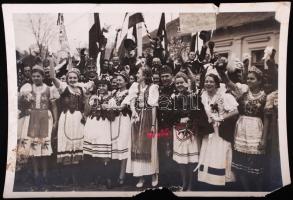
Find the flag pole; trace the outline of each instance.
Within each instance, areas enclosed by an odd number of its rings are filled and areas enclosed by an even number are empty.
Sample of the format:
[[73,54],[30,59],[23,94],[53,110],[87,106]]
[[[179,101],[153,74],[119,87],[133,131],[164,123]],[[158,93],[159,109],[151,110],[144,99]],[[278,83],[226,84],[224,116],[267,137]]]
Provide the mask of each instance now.
[[137,56],[142,56],[142,23],[144,22],[141,22],[136,25],[137,27]]

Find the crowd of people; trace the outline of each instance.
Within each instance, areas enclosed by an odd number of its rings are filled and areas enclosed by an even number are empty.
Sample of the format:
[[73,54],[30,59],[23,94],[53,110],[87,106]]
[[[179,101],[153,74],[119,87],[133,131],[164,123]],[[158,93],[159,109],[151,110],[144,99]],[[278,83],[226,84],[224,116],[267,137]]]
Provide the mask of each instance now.
[[[141,188],[146,184],[147,176],[151,176],[151,185],[169,187],[173,185],[180,185],[183,191],[197,190],[195,183],[200,182],[210,186],[224,187],[237,182],[240,191],[263,191],[281,186],[281,182],[278,138],[278,88],[277,81],[278,67],[274,59],[276,52],[273,48],[264,60],[265,68],[251,67],[248,56],[241,61],[235,58],[228,61],[226,57],[220,57],[213,51],[214,43],[202,36],[203,44],[201,51],[190,51],[186,62],[179,58],[172,59],[166,55],[166,51],[137,57],[132,52],[136,48],[130,49],[128,56],[115,55],[109,60],[103,59],[100,64],[100,74],[97,73],[97,64],[95,59],[85,59],[84,70],[72,64],[64,74],[55,72],[56,65],[51,56],[40,62],[31,65],[23,65],[19,82],[18,107],[19,112],[17,160],[18,172],[26,170],[28,165],[32,167],[35,190],[45,190],[48,184],[48,170],[49,162],[55,162],[61,172],[62,183],[77,186],[81,184],[89,184],[101,177],[108,188],[124,185],[128,173],[137,180],[135,187]],[[111,166],[114,161],[119,163],[119,168],[114,172]],[[51,158],[56,154],[56,159]]]

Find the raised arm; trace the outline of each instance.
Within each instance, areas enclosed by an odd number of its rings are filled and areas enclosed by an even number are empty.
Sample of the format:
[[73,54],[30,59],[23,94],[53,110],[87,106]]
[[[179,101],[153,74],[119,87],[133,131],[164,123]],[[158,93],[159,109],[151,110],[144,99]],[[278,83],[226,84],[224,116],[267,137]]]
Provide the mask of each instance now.
[[217,71],[220,76],[221,79],[223,83],[225,83],[228,88],[232,91],[236,92],[238,94],[240,92],[239,89],[235,83],[231,81],[225,71],[226,70],[220,69],[216,67]]
[[60,82],[56,77],[54,62],[52,57],[50,57],[48,58],[50,65],[50,78],[52,79],[53,83],[55,86],[55,87],[59,89],[60,87]]
[[51,103],[51,110],[53,117],[53,128],[55,129],[57,128],[58,118],[58,112],[57,107],[56,100],[52,100]]

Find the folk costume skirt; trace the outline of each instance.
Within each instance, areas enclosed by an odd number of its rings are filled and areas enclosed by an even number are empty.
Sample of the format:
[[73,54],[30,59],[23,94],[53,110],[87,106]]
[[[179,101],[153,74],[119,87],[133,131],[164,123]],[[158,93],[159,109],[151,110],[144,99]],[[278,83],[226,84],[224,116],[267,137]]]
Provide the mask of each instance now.
[[[204,182],[213,185],[224,186],[228,182],[234,181],[234,177],[231,171],[232,156],[232,152],[231,143],[227,141],[220,137],[218,131],[216,130],[215,133],[210,134],[203,137],[202,144],[200,152],[198,176],[198,181]],[[216,126],[214,129],[217,129]]]
[[[148,175],[152,175],[158,173],[159,173],[159,164],[157,146],[157,139],[156,133],[151,133],[152,121],[152,109],[141,109],[137,111],[139,118],[139,122],[133,122],[131,126],[131,152],[127,161],[127,165],[126,172],[131,173],[136,177]],[[157,124],[156,129],[157,131]]]
[[81,122],[82,117],[82,113],[79,111],[74,111],[72,114],[69,110],[64,113],[63,111],[61,114],[59,119],[58,130],[57,136],[58,134],[57,162],[65,165],[70,164],[77,164],[82,160],[83,156],[83,148],[84,130],[84,126]]
[[19,119],[18,120],[18,129],[17,160],[17,164],[20,168],[22,164],[26,163],[29,157],[36,157],[49,156],[52,154],[51,139],[51,135],[53,124],[53,118],[51,112],[47,110],[31,110],[30,115],[25,116]]
[[198,139],[191,130],[185,130],[186,124],[180,123],[173,127],[173,160],[180,164],[197,163],[199,158],[199,148]]
[[89,156],[100,158],[111,158],[111,129],[110,122],[107,118],[103,119],[101,117],[98,121],[95,117],[93,118],[88,118],[85,125],[84,134],[85,138],[84,139],[84,154],[91,155]]
[[235,139],[234,149],[233,154],[233,161],[232,165],[234,170],[238,173],[247,173],[253,175],[259,175],[263,173],[264,164],[265,160],[265,147],[260,145],[264,138],[262,137],[263,131],[263,124],[261,119],[257,117],[244,116],[240,116],[236,124]]
[[124,116],[122,113],[112,122],[111,123],[111,128],[112,132],[111,136],[112,144],[112,159],[116,159],[121,160],[126,159],[129,157],[130,149],[130,144],[129,142],[131,138],[131,121],[129,116],[128,115]]

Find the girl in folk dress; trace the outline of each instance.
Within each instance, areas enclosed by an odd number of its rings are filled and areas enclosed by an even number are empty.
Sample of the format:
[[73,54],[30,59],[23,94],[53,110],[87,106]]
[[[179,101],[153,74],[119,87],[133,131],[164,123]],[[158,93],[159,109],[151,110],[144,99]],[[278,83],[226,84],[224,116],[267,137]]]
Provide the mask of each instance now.
[[238,114],[237,108],[238,104],[235,99],[231,94],[226,93],[220,89],[220,82],[218,76],[214,74],[207,74],[205,78],[204,85],[205,90],[202,94],[202,102],[203,104],[210,123],[212,123],[214,128],[214,133],[207,135],[203,137],[198,168],[198,180],[209,184],[222,186],[234,179],[231,172],[232,152],[231,143],[226,140],[224,140],[222,135],[219,135],[219,129],[220,125],[230,118]]
[[114,94],[112,100],[111,98],[111,103],[110,107],[115,111],[116,115],[115,120],[111,123],[112,137],[112,159],[116,159],[121,160],[121,164],[120,173],[118,181],[118,184],[122,185],[124,182],[126,167],[127,159],[129,156],[130,149],[129,144],[131,132],[131,120],[130,122],[131,112],[129,106],[127,85],[129,82],[129,75],[123,71],[116,77],[118,90]]
[[250,190],[254,189],[261,190],[262,184],[263,184],[262,179],[263,167],[265,151],[266,132],[263,132],[263,124],[262,120],[264,111],[264,107],[266,102],[266,96],[265,91],[261,90],[262,76],[262,72],[258,69],[253,66],[248,70],[247,80],[247,84],[249,89],[245,91],[239,99],[239,108],[240,116],[236,124],[234,147],[233,156],[233,166],[235,170],[237,177],[242,184],[245,190]]
[[[111,111],[110,113],[109,101],[112,97],[108,89],[110,84],[107,80],[103,79],[97,82],[98,89],[96,94],[92,95],[89,99],[86,109],[85,114],[86,119],[84,133],[85,138],[84,139],[84,154],[90,155],[93,158],[99,158],[98,160],[102,159],[103,163],[103,174],[108,175],[111,173],[108,169],[109,169],[110,160],[111,156],[111,138],[112,130],[110,124],[114,119]],[[107,175],[107,187],[110,188],[111,186],[111,180]]]
[[199,151],[198,138],[196,134],[195,126],[196,118],[200,117],[197,110],[197,96],[187,90],[188,88],[188,77],[184,73],[180,72],[175,76],[175,84],[177,92],[172,94],[173,110],[172,116],[174,116],[173,139],[173,159],[178,163],[180,170],[182,178],[183,185],[182,187],[184,191],[192,189],[193,175],[194,164],[198,162]]
[[[35,184],[37,186],[42,186],[47,178],[47,158],[52,154],[51,141],[51,133],[53,128],[56,128],[57,123],[57,111],[55,102],[54,100],[59,97],[52,89],[43,83],[44,75],[44,71],[42,67],[35,65],[32,70],[32,78],[33,84],[28,83],[23,86],[20,91],[20,95],[19,99],[20,107],[26,107],[25,112],[25,116],[21,117],[22,123],[17,124],[19,125],[18,129],[20,134],[20,138],[18,146],[18,153],[21,155],[32,157],[33,170],[34,174]],[[42,176],[40,176],[39,168],[42,167]]]
[[69,173],[67,177],[71,176],[73,184],[76,184],[76,176],[78,173],[79,164],[82,159],[83,155],[83,139],[84,137],[83,132],[84,126],[81,122],[82,116],[84,109],[84,92],[82,88],[77,85],[79,78],[79,69],[74,68],[68,72],[66,76],[66,83],[60,81],[52,75],[53,82],[60,94],[60,102],[61,112],[59,120],[57,138],[58,138],[57,153],[57,163],[60,163],[64,165],[64,172]]
[[[143,176],[152,175],[152,186],[156,186],[158,183],[158,174],[159,170],[158,161],[157,142],[157,138],[155,134],[157,133],[157,129],[156,108],[157,110],[159,96],[158,85],[154,84],[151,84],[152,73],[150,67],[141,67],[137,74],[137,79],[138,83],[133,83],[129,91],[130,105],[132,112],[131,140],[131,154],[129,160],[128,158],[126,173],[133,173],[133,176],[139,177],[139,181],[136,186],[137,188],[143,187],[145,180]],[[154,137],[149,137],[149,135],[154,135]]]

